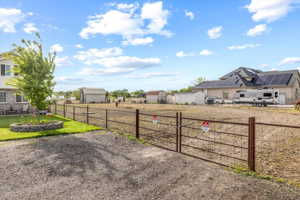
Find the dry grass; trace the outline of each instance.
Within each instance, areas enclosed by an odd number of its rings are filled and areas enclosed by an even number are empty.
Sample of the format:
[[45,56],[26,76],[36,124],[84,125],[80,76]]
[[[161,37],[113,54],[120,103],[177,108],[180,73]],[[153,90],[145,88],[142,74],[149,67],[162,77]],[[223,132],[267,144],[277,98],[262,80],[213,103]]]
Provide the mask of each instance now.
[[[105,121],[99,118],[105,119],[105,109],[114,109],[119,111],[109,111],[109,128],[119,129],[123,133],[135,133],[135,126],[131,126],[124,124],[120,124],[112,121],[119,121],[135,125],[135,109],[139,109],[141,113],[166,115],[175,116],[177,112],[182,112],[184,117],[193,117],[201,119],[248,123],[248,117],[255,117],[257,122],[291,125],[300,125],[299,114],[292,109],[238,106],[223,105],[207,106],[166,105],[150,104],[123,104],[121,103],[117,109],[114,104],[93,104],[89,105],[91,114],[90,123],[103,126],[105,125]],[[267,174],[278,177],[286,178],[295,182],[300,183],[300,168],[298,167],[300,163],[300,129],[285,128],[257,125],[256,129],[257,141],[257,168],[260,173]],[[200,121],[183,120],[183,124],[193,128],[182,128],[182,135],[199,138],[193,139],[186,137],[181,138],[183,143],[200,149],[195,149],[185,146],[181,147],[183,152],[228,165],[242,164],[246,165],[246,162],[214,154],[217,153],[245,160],[247,159],[247,150],[230,146],[215,144],[204,140],[208,140],[247,147],[247,138],[243,137],[213,133],[215,131],[247,135],[249,127],[236,125],[215,123],[210,124],[211,133],[205,133],[200,129],[201,123]],[[140,133],[142,138],[156,144],[175,150],[176,134],[176,118],[158,118],[160,122],[158,125],[152,123],[152,115],[148,116],[140,115],[141,122],[139,126],[149,128],[147,129],[141,128]],[[76,113],[84,113],[81,115],[76,115],[76,119],[80,121],[86,121],[86,106],[81,104],[82,108],[76,108]],[[72,107],[67,107],[68,117],[72,118]],[[156,132],[148,130],[153,128]],[[119,112],[122,110],[130,112]]]

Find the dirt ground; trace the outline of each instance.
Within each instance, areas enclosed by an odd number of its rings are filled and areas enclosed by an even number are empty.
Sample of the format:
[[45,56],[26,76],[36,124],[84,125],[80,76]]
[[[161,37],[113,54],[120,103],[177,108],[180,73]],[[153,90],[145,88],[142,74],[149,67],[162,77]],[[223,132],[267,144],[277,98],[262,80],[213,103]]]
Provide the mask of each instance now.
[[82,134],[52,137],[10,142],[0,142],[0,200],[26,199],[35,200],[49,199],[54,200],[58,199],[89,200],[93,199],[120,200],[149,200],[158,199],[162,200],[173,199],[183,200],[188,199],[232,200],[236,199],[251,200],[255,199],[262,200],[293,200],[300,199],[300,192],[286,185],[264,180],[239,175],[215,165],[196,159],[185,156],[175,152],[167,151],[154,147],[145,145],[129,140],[125,137],[110,133],[88,133]]

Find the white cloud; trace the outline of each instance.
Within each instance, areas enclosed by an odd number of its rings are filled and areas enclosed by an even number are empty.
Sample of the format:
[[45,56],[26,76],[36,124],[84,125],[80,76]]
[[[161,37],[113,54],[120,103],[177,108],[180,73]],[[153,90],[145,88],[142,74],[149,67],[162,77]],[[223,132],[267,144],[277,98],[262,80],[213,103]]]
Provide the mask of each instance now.
[[24,29],[23,27],[24,32],[29,34],[37,32],[39,32],[39,30],[34,23],[28,23],[24,24]]
[[126,56],[120,56],[118,57],[109,57],[98,60],[97,64],[103,65],[104,67],[111,68],[145,68],[160,64],[160,59],[158,58],[142,58]]
[[143,30],[141,30],[142,21],[138,18],[132,16],[131,14],[122,12],[117,10],[111,10],[106,13],[102,15],[98,15],[90,17],[88,23],[87,21],[88,26],[82,29],[81,33],[80,31],[80,36],[85,39],[88,39],[91,35],[100,34],[106,35],[113,34],[121,35],[125,37],[127,37],[131,35],[142,34],[143,34]]
[[143,58],[124,56],[121,56],[117,57],[111,57],[99,59],[93,64],[98,64],[104,67],[104,68],[97,69],[88,67],[89,68],[84,68],[80,73],[80,74],[85,75],[112,75],[128,73],[141,69],[152,67],[159,66],[161,62],[159,58]]
[[[78,85],[80,83],[90,83],[91,81],[91,79],[89,78],[76,77],[72,76],[58,76],[60,77],[55,77],[55,79],[54,79],[56,83],[65,85],[66,84],[70,84],[74,85],[72,84]],[[95,81],[94,79],[93,82]]]
[[15,33],[16,31],[16,30],[15,26],[23,20],[25,16],[22,12],[21,10],[13,8],[0,8],[0,31],[2,31],[6,33]]
[[145,3],[142,8],[141,13],[141,19],[145,19],[150,20],[150,22],[147,26],[148,30],[147,31],[148,33],[164,35],[168,37],[169,37],[173,34],[172,33],[166,30],[163,30],[163,29],[167,23],[167,19],[169,15],[169,11],[163,9],[163,3],[162,1],[158,1],[158,2],[149,3]]
[[194,56],[194,53],[187,53],[183,51],[180,51],[176,53],[176,56],[180,58],[190,56]]
[[64,48],[59,44],[55,44],[51,46],[50,49],[51,52],[55,52],[60,53],[58,52],[63,52]]
[[247,35],[252,37],[260,35],[267,31],[267,25],[265,24],[258,24],[260,25],[256,25],[255,27],[248,30]]
[[227,47],[229,50],[241,50],[249,48],[253,48],[261,46],[260,44],[245,44],[243,45],[235,45]]
[[222,26],[217,26],[219,27],[215,27],[213,28],[208,30],[208,35],[210,39],[216,39],[220,37],[221,37],[223,28]]
[[246,7],[251,14],[252,12],[252,19],[257,22],[258,21],[264,21],[269,22],[269,23],[277,20],[285,16],[293,9],[295,4],[300,4],[299,0],[251,0],[251,2],[248,6],[247,4]]
[[190,20],[193,20],[195,17],[193,12],[191,11],[185,10],[185,16],[189,17]]
[[93,64],[101,63],[101,61],[98,61],[105,57],[110,57],[119,56],[123,54],[123,50],[121,48],[117,47],[112,47],[114,48],[109,48],[97,49],[93,48],[86,51],[80,51],[73,57],[83,62],[88,65]]
[[120,4],[115,4],[113,5],[117,7],[117,9],[131,13],[133,13],[138,9],[139,5],[138,3],[133,3],[129,4],[123,3],[118,3]]
[[142,45],[146,45],[150,44],[154,42],[154,39],[151,37],[146,37],[144,38],[136,38],[124,40],[122,43],[124,45],[130,45],[135,46]]
[[[163,35],[168,37],[173,34],[169,31],[164,29],[167,24],[167,20],[169,15],[169,11],[164,9],[162,1],[150,3],[145,3],[141,9],[140,8],[141,12],[139,13],[135,10],[138,8],[137,4],[114,4],[117,8],[117,10],[110,10],[103,14],[98,14],[94,16],[89,17],[86,27],[81,30],[80,35],[82,38],[87,39],[93,36],[98,34],[107,35],[113,34],[122,36],[125,41],[144,38],[145,35],[154,34]],[[140,43],[143,45],[145,44],[142,42]],[[127,12],[129,8],[130,12]]]
[[61,66],[68,66],[72,64],[72,62],[71,62],[69,57],[67,56],[63,56],[65,57],[56,57],[55,60],[55,64],[60,67]]
[[76,44],[75,47],[79,49],[82,49],[83,47],[84,46],[80,44]]
[[128,76],[128,78],[139,79],[146,79],[160,77],[173,77],[178,75],[179,73],[174,72],[176,73],[160,72],[149,72],[151,73],[147,73],[135,75]]
[[198,53],[202,56],[208,56],[213,54],[213,52],[206,49],[203,50],[199,52],[201,53]]
[[263,68],[269,67],[269,64],[261,64],[260,67]]
[[300,63],[300,57],[286,57],[288,58],[284,58],[279,64],[280,65],[290,65]]

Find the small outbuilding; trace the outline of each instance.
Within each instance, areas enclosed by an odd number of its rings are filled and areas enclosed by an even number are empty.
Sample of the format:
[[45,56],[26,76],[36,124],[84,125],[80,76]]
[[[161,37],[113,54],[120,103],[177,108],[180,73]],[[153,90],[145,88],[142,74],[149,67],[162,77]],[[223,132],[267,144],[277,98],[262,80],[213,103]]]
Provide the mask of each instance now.
[[167,93],[164,91],[150,91],[146,93],[146,99],[147,103],[166,103],[167,101]]
[[197,91],[199,92],[188,92],[178,93],[174,94],[175,98],[175,103],[180,104],[205,104],[205,99],[206,95],[205,92],[201,91]]
[[80,88],[80,103],[105,103],[106,101],[106,91],[102,88],[89,88],[83,87],[85,88]]

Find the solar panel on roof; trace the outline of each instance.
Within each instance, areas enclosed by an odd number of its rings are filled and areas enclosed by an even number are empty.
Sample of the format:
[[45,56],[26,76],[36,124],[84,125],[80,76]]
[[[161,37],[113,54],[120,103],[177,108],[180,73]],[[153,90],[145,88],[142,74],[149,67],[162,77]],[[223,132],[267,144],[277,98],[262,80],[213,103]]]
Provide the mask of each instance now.
[[260,75],[260,79],[256,82],[259,84],[266,85],[287,85],[292,75],[291,73],[288,73],[284,74],[270,74]]

